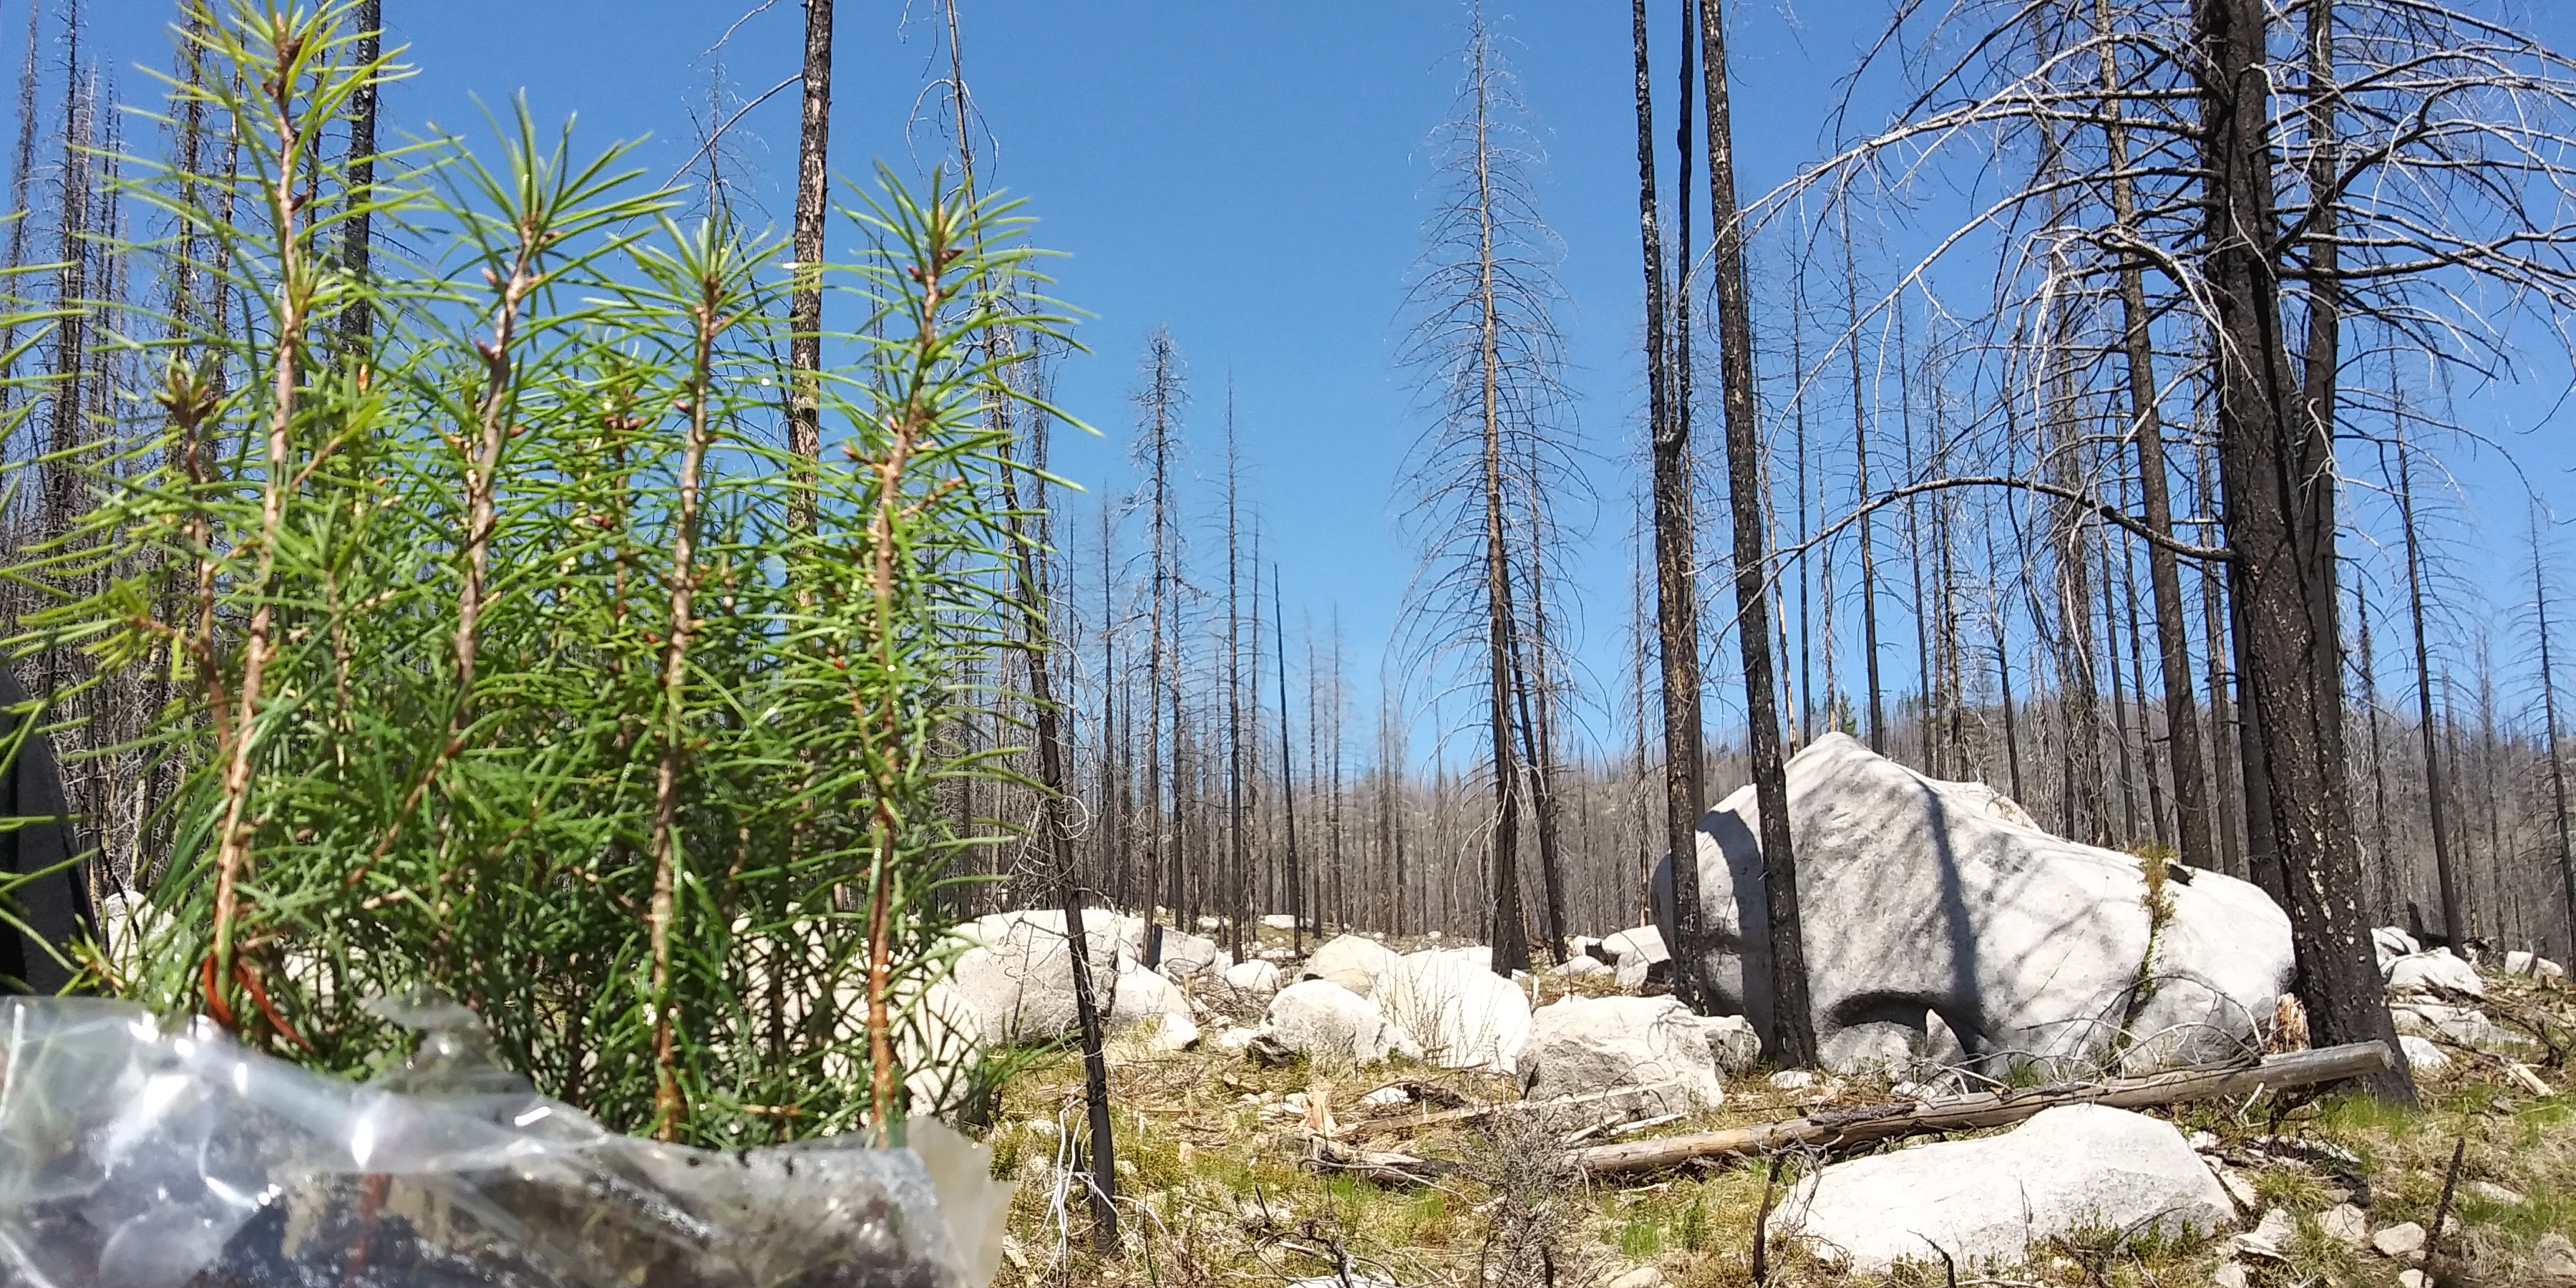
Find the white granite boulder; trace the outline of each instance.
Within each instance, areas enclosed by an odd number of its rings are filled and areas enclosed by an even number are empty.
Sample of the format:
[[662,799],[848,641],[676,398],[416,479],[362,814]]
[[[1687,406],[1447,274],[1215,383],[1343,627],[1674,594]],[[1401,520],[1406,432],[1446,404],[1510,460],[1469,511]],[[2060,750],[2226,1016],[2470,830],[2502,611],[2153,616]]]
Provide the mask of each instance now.
[[[2288,918],[2258,887],[2215,873],[2168,865],[2162,891],[2171,911],[2159,929],[2149,913],[2146,874],[2136,856],[2068,841],[2028,825],[1988,788],[1935,781],[1873,753],[1848,736],[1830,733],[1799,753],[1786,767],[1815,1027],[1826,1065],[1850,1069],[1932,1046],[1925,1013],[1937,1015],[1972,1059],[1991,1063],[2022,1056],[2088,1062],[2111,1050],[2121,1029],[2141,1039],[2126,1054],[2132,1068],[2221,1057],[2240,1050],[2290,982],[2293,964]],[[1721,1010],[1744,1013],[1767,1039],[1773,1024],[1767,913],[1755,794],[1749,785],[1728,797],[1700,823],[1697,862],[1708,941],[1702,968]],[[1658,921],[1672,921],[1669,864],[1656,874]],[[2142,996],[2136,988],[2143,966],[2154,986]]]
[[1371,1001],[1327,980],[1305,980],[1288,986],[1271,999],[1255,1041],[1265,1039],[1283,1049],[1327,1065],[1362,1065],[1381,1062],[1393,1053],[1419,1059],[1422,1049]]
[[1530,1031],[1530,1001],[1518,986],[1491,973],[1489,948],[1431,949],[1402,955],[1379,985],[1375,1000],[1386,1016],[1412,1036],[1430,1062],[1449,1068],[1481,1068],[1516,1074],[1521,1049]]
[[2019,1263],[2036,1242],[2085,1228],[2111,1227],[2141,1234],[2153,1229],[2169,1236],[2213,1232],[2236,1218],[2232,1200],[2178,1130],[2160,1119],[2102,1105],[2052,1107],[2001,1136],[1916,1146],[1825,1167],[1801,1184],[1770,1218],[1773,1236],[1804,1236],[1819,1254],[1861,1273],[1884,1274],[1900,1259],[1937,1264],[1944,1250],[1961,1266]]
[[1166,927],[1161,933],[1160,954],[1156,968],[1168,978],[1185,979],[1220,973],[1233,962],[1213,939]]
[[1308,957],[1299,972],[1301,978],[1330,980],[1363,997],[1374,995],[1380,982],[1394,967],[1399,955],[1377,941],[1360,935],[1345,933],[1323,944]]
[[1166,1014],[1190,1018],[1191,1010],[1187,998],[1180,987],[1161,974],[1132,965],[1117,975],[1108,1022],[1112,1029],[1147,1023],[1159,1023]]
[[2419,942],[2411,935],[2398,927],[2379,927],[2373,929],[2372,934],[2378,968],[2384,977],[2396,959],[2417,954],[2423,951]]
[[2504,954],[2504,970],[2507,975],[2557,979],[2566,977],[2565,968],[2556,962],[2539,956],[2535,953],[2521,950],[2511,950]]
[[1650,965],[1668,961],[1670,955],[1662,932],[1657,926],[1649,925],[1618,932],[1601,940],[1601,948],[1613,965],[1625,965],[1632,957]]
[[1519,1052],[1518,1070],[1527,1100],[1550,1100],[1625,1087],[1651,1088],[1642,1098],[1663,1113],[1689,1112],[1722,1104],[1724,1096],[1719,1067],[1702,1020],[1676,998],[1615,997],[1569,998],[1533,1011],[1527,1040]]
[[2476,1051],[2498,1054],[2524,1047],[2526,1039],[2502,1027],[2483,1012],[2472,1007],[2447,1005],[2410,998],[2393,1003],[2389,1011],[2399,1034],[2436,1038]]
[[2386,985],[2391,991],[2427,993],[2446,990],[2482,997],[2487,993],[2484,983],[2470,963],[2453,955],[2449,949],[2438,947],[2429,951],[2396,958],[2383,969]]
[[1260,959],[1252,959],[1234,964],[1223,972],[1222,978],[1225,985],[1239,994],[1265,996],[1279,991],[1282,973],[1275,963]]
[[[1038,910],[990,915],[959,926],[955,935],[969,945],[958,955],[944,987],[943,1009],[977,1044],[986,1048],[1063,1039],[1078,1028],[1070,953],[1061,911]],[[1104,994],[1121,973],[1120,963],[1135,961],[1145,928],[1141,919],[1094,909],[1085,913],[1084,926],[1090,964]]]

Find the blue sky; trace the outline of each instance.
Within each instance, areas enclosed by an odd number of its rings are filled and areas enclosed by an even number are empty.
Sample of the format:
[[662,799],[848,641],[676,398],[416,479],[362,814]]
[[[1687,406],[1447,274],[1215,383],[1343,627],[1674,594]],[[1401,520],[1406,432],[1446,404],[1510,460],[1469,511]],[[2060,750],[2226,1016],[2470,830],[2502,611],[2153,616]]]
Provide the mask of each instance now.
[[[1291,622],[1325,624],[1338,609],[1364,706],[1414,558],[1393,514],[1396,468],[1425,422],[1394,359],[1403,287],[1435,189],[1428,134],[1452,105],[1465,12],[1458,0],[1190,0],[965,0],[963,46],[981,125],[979,164],[1031,204],[1040,244],[1060,251],[1058,296],[1092,315],[1079,334],[1093,351],[1062,369],[1060,398],[1106,438],[1061,446],[1060,468],[1101,496],[1131,485],[1124,458],[1140,344],[1151,327],[1168,324],[1188,362],[1196,400],[1190,421],[1199,539],[1218,535],[1223,408],[1230,380],[1242,429],[1246,496],[1281,564]],[[1625,682],[1629,512],[1644,394],[1636,354],[1641,315],[1628,6],[1596,2],[1495,4],[1548,158],[1536,185],[1544,212],[1564,241],[1565,327],[1577,431],[1601,502],[1576,567],[1586,656],[1611,695]],[[524,88],[541,121],[578,111],[583,139],[651,136],[638,157],[659,178],[694,151],[709,92],[707,48],[758,0],[385,0],[388,28],[421,72],[387,97],[396,126],[480,126],[474,96],[493,102]],[[1769,187],[1818,150],[1831,87],[1885,15],[1885,0],[1771,0],[1738,6],[1734,28],[1737,138],[1746,193]],[[862,177],[879,157],[906,171],[946,154],[937,112],[921,100],[947,68],[937,0],[839,0],[833,168]],[[746,115],[730,137],[755,217],[786,223],[794,156],[795,90]],[[724,49],[725,114],[795,71],[803,22],[798,0],[780,0],[742,22]],[[2480,412],[2548,490],[2563,494],[2566,454],[2536,422],[2566,389],[2564,373],[2543,362],[2536,387],[2508,392]],[[121,62],[166,65],[165,0],[93,0],[92,13]],[[2461,457],[2473,508],[2454,540],[2519,544],[2521,505],[2498,490],[2493,522],[2474,509],[2497,464]],[[2576,16],[2550,11],[2536,21],[2562,49],[2576,43]],[[1674,52],[1674,4],[1655,0],[1659,60]]]

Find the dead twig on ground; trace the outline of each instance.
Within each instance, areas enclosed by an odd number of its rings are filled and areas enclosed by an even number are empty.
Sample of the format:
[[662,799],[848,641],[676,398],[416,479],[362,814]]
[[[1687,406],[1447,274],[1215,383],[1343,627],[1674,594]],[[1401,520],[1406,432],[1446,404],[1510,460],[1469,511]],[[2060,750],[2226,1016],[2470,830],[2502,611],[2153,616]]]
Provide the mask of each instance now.
[[1866,1107],[1716,1132],[1587,1147],[1574,1154],[1577,1169],[1592,1177],[1659,1170],[1695,1159],[1766,1153],[1789,1146],[1836,1148],[1914,1134],[2006,1126],[2058,1105],[2093,1104],[2137,1108],[2311,1086],[2361,1077],[2389,1066],[2391,1054],[2382,1043],[2365,1043],[2273,1056],[2260,1061],[2201,1067],[2091,1084],[2040,1088]]

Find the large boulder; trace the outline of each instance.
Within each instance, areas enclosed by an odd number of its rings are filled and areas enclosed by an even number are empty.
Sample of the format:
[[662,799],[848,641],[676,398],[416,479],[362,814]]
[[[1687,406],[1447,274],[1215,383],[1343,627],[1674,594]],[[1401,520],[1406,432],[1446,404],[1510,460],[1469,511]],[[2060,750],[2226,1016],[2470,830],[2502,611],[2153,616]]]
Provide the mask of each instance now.
[[2470,963],[2453,955],[2449,949],[2438,947],[2429,951],[2395,958],[2383,970],[2388,989],[2399,992],[2434,993],[2445,990],[2482,997],[2486,994],[2485,984]]
[[2566,977],[2565,968],[2556,962],[2539,956],[2533,952],[2521,950],[2512,950],[2504,953],[2504,968],[2507,975],[2541,978],[2561,979]]
[[2087,1228],[2110,1227],[2141,1235],[2153,1230],[2168,1236],[2213,1232],[2236,1217],[2229,1195],[2175,1127],[2156,1118],[2102,1105],[2052,1107],[2002,1136],[1918,1146],[1825,1167],[1801,1184],[1769,1220],[1772,1236],[1806,1236],[1819,1253],[1860,1273],[1885,1274],[1899,1258],[1936,1263],[1944,1250],[1961,1266],[2019,1262],[2035,1242]]
[[[949,933],[965,943],[1007,950],[1013,945],[1024,943],[1062,953],[1066,921],[1061,909],[1028,909],[988,914],[958,925]],[[1141,960],[1149,924],[1139,917],[1100,908],[1085,908],[1083,917],[1086,945],[1095,968],[1106,970],[1115,962]]]
[[1478,1068],[1517,1074],[1519,1056],[1532,1022],[1529,1000],[1515,984],[1491,973],[1489,948],[1474,947],[1403,954],[1379,985],[1376,1001],[1387,1017],[1406,1030],[1431,1062],[1450,1069]]
[[2391,1003],[2391,1018],[2399,1033],[2439,1039],[2480,1052],[2500,1054],[2519,1050],[2528,1041],[2497,1024],[2483,1012],[2472,1007],[2448,1005],[2410,998]]
[[1131,964],[1129,968],[1120,972],[1116,979],[1109,1024],[1113,1029],[1148,1023],[1159,1024],[1165,1015],[1192,1016],[1189,1002],[1181,988],[1163,975]]
[[1612,965],[1626,965],[1632,958],[1650,965],[1668,961],[1669,954],[1664,936],[1659,926],[1648,925],[1614,933],[1600,942]]
[[[1848,736],[1831,733],[1798,754],[1786,766],[1814,1024],[1826,1064],[1849,1069],[1930,1045],[1926,1013],[1937,1015],[1971,1057],[1992,1063],[2025,1056],[2085,1063],[2117,1048],[2121,1030],[2143,1040],[2124,1048],[2131,1067],[2214,1058],[2250,1039],[2290,981],[2293,963],[2288,918],[2259,888],[2219,874],[2168,864],[2161,884],[2168,915],[2152,917],[2146,873],[2135,856],[2068,841],[2040,830],[1989,788],[1935,781],[1873,753]],[[1722,1010],[1741,1011],[1772,1046],[1774,1012],[1757,805],[1750,785],[1728,797],[1700,823],[1697,860],[1708,943],[1702,968]],[[1669,864],[1656,877],[1657,919],[1673,921]]]
[[1300,970],[1300,978],[1329,980],[1363,997],[1373,996],[1380,980],[1393,970],[1399,955],[1377,941],[1360,935],[1346,933],[1327,942],[1309,956]]
[[1668,1114],[1722,1105],[1724,1095],[1716,1053],[1701,1019],[1675,997],[1621,997],[1569,998],[1537,1009],[1531,1016],[1528,1039],[1519,1052],[1518,1071],[1527,1099],[1546,1100],[1628,1087],[1652,1088],[1641,1099]]
[[[962,925],[953,933],[967,945],[958,955],[943,987],[942,1012],[982,1047],[1060,1040],[1076,1032],[1078,1025],[1069,945],[1062,911],[1038,910],[993,914]],[[1139,918],[1094,909],[1085,913],[1084,935],[1094,976],[1104,987],[1121,976],[1120,966],[1136,961],[1146,927]]]
[[1156,968],[1167,977],[1175,979],[1192,978],[1221,972],[1232,963],[1231,959],[1212,939],[1171,928],[1161,930],[1160,950]]
[[1270,1002],[1255,1041],[1263,1040],[1319,1063],[1334,1065],[1359,1065],[1380,1062],[1393,1053],[1419,1059],[1423,1051],[1402,1028],[1390,1022],[1372,1001],[1328,980],[1304,980],[1281,990]]
[[1279,990],[1281,972],[1276,964],[1262,959],[1252,959],[1230,965],[1220,977],[1228,988],[1241,995],[1265,997]]

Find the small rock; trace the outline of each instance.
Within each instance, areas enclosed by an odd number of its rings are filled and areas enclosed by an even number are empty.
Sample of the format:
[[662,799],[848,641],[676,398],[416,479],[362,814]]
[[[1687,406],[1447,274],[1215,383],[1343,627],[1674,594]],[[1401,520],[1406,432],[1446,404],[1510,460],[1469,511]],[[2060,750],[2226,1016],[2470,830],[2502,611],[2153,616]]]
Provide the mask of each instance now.
[[2552,1232],[2542,1236],[2535,1247],[2534,1260],[2534,1271],[2545,1279],[2576,1281],[2576,1244],[2563,1234]]
[[1390,1108],[1411,1103],[1412,1095],[1403,1086],[1386,1086],[1370,1092],[1360,1098],[1357,1103],[1361,1108],[1374,1109]]
[[1608,1281],[1604,1288],[1662,1288],[1668,1281],[1666,1276],[1657,1266],[1645,1265],[1633,1268]]
[[1283,913],[1267,914],[1260,918],[1260,925],[1267,929],[1285,932],[1293,932],[1299,927],[1296,915]]
[[1748,1072],[1760,1058],[1760,1038],[1749,1019],[1741,1016],[1701,1016],[1698,1022],[1713,1057],[1722,1071],[1732,1074]]
[[2325,1235],[2355,1249],[2364,1246],[2369,1235],[2366,1213],[2346,1201],[2337,1205],[2319,1217],[2319,1226]]
[[1252,1042],[1257,1035],[1257,1030],[1249,1027],[1237,1027],[1228,1030],[1219,1036],[1217,1043],[1220,1050],[1236,1053],[1244,1051]]
[[2527,1197],[2520,1192],[2496,1183],[2482,1180],[2472,1180],[2464,1183],[2463,1188],[2467,1193],[2484,1201],[2502,1206],[2521,1206],[2527,1202]]
[[2205,1154],[2215,1151],[2220,1143],[2215,1134],[2206,1130],[2196,1130],[2187,1135],[2187,1142],[2194,1151]]
[[2213,1170],[2222,1187],[2240,1211],[2252,1211],[2260,1200],[2253,1186],[2240,1173],[2224,1166],[2215,1166]]
[[2405,931],[2394,927],[2381,927],[2373,930],[2372,934],[2379,967],[2384,977],[2393,961],[2399,958],[2414,955],[2422,951],[2420,943]]
[[1814,1072],[1806,1070],[1784,1070],[1770,1076],[1768,1082],[1771,1087],[1782,1090],[1802,1090],[1812,1087],[1817,1079]]
[[2423,1226],[2414,1222],[2407,1222],[2385,1228],[2372,1237],[2371,1244],[2382,1256],[2398,1259],[2412,1259],[2420,1255],[2426,1244],[2426,1232]]
[[2240,1262],[2228,1261],[2212,1272],[2210,1281],[2214,1288],[2248,1288],[2251,1282],[2249,1268]]
[[2277,1207],[2267,1211],[2253,1231],[2237,1235],[2231,1240],[2230,1249],[2234,1256],[2282,1260],[2295,1234],[2295,1222],[2285,1210]]
[[2438,1076],[2447,1071],[2451,1062],[2450,1057],[2428,1039],[2410,1033],[2399,1037],[2400,1047],[2411,1069],[2418,1075]]
[[1378,1280],[1354,1274],[1348,1277],[1347,1282],[1341,1276],[1324,1276],[1295,1280],[1287,1288],[1393,1288],[1393,1286]]
[[2400,1271],[2398,1278],[2401,1288],[2427,1288],[2430,1281],[2422,1270],[2409,1267]]
[[1566,979],[1613,977],[1617,976],[1617,968],[1593,956],[1579,954],[1569,958],[1564,962],[1550,968],[1548,974],[1552,977]]
[[1166,1013],[1158,1017],[1156,1030],[1149,1043],[1152,1049],[1169,1052],[1186,1051],[1197,1045],[1201,1038],[1201,1029],[1190,1015],[1178,1013]]

